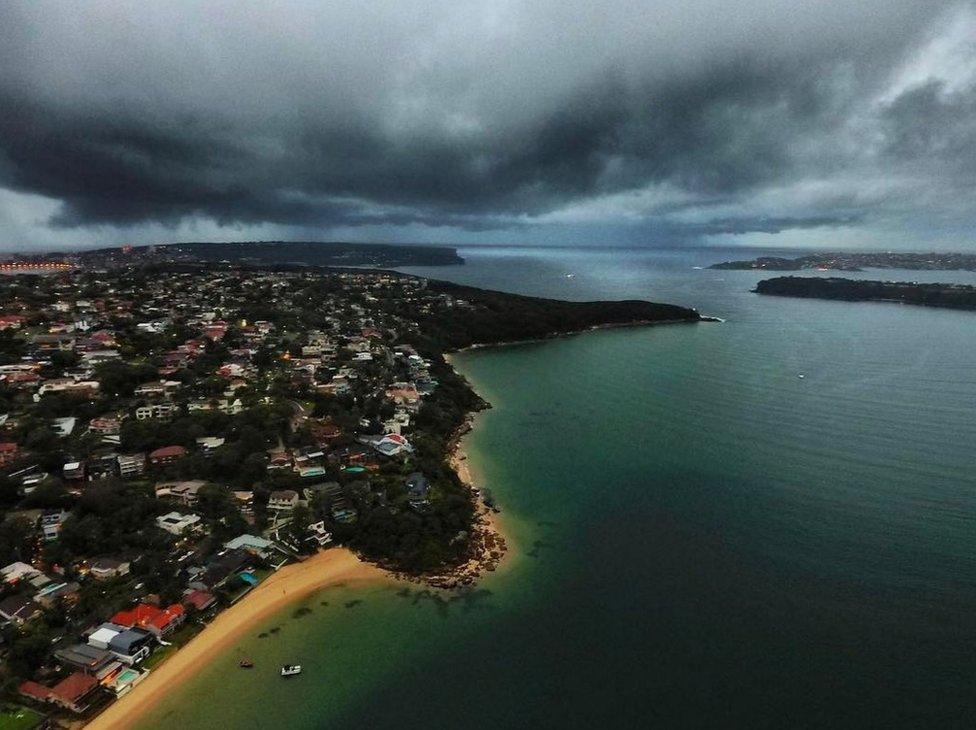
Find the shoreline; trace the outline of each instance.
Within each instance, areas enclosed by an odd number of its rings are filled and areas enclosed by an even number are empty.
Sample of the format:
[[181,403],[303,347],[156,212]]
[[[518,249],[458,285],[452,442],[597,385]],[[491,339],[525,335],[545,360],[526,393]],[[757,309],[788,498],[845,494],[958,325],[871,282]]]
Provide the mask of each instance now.
[[245,633],[270,616],[298,600],[322,589],[339,584],[395,584],[395,580],[388,572],[363,561],[347,548],[337,547],[317,554],[302,562],[287,565],[269,577],[242,600],[219,613],[201,632],[150,672],[143,681],[83,726],[95,730],[110,730],[128,728],[172,693],[173,688],[191,680],[206,664],[206,659],[226,650]]
[[697,324],[704,322],[725,322],[721,318],[705,315],[699,315],[699,320],[681,319],[657,320],[640,320],[629,322],[610,323],[593,325],[580,329],[564,331],[552,332],[542,337],[505,341],[477,343],[443,353],[444,360],[454,367],[450,360],[450,355],[475,350],[545,342],[554,339],[570,337],[597,331],[615,329],[627,328],[648,327],[660,325]]
[[470,493],[475,504],[476,514],[472,527],[472,539],[476,545],[473,555],[468,561],[442,573],[412,575],[389,571],[394,579],[423,584],[428,587],[443,590],[457,590],[473,586],[488,573],[494,573],[506,557],[510,557],[511,543],[502,529],[497,514],[482,502],[479,489],[468,465],[468,456],[460,444],[463,438],[472,431],[475,413],[469,413],[464,422],[451,438],[447,464]]

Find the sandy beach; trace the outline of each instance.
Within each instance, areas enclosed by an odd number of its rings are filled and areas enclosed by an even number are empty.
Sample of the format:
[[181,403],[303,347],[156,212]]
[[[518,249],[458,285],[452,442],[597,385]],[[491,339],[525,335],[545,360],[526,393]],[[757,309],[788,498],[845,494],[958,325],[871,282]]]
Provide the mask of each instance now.
[[386,572],[362,561],[346,548],[335,548],[316,555],[303,562],[286,566],[269,577],[241,601],[218,615],[202,632],[151,672],[145,680],[85,726],[93,730],[103,730],[132,727],[136,720],[172,691],[175,685],[189,680],[211,657],[227,648],[242,635],[264,619],[291,603],[315,591],[338,583],[379,582],[392,580]]

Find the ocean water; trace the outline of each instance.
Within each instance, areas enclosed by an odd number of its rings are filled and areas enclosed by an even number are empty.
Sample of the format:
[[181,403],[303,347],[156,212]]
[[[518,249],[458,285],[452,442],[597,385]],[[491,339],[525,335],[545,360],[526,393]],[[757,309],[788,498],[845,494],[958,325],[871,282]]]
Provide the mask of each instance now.
[[[515,551],[503,570],[461,597],[408,588],[332,588],[284,611],[165,700],[145,721],[144,727],[394,728],[649,727],[971,727],[976,716],[976,314],[883,304],[856,304],[762,297],[749,292],[761,274],[695,268],[752,251],[494,248],[461,249],[468,266],[411,271],[479,286],[567,299],[642,298],[688,305],[725,319],[724,323],[611,330],[544,342],[462,353],[456,365],[495,406],[481,415],[466,445],[476,472],[498,497]],[[885,271],[860,274],[868,278],[976,282],[972,274]],[[294,661],[306,666],[305,675],[285,683],[275,676],[277,664]],[[256,659],[255,671],[235,670],[240,655]]]

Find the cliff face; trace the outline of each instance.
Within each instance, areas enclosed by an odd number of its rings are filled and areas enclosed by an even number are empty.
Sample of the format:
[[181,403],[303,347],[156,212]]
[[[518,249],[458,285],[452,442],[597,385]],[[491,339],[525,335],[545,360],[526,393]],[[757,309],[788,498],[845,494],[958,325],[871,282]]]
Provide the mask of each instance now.
[[976,309],[976,287],[956,284],[922,284],[907,282],[862,281],[839,278],[801,277],[778,277],[758,282],[754,291],[759,294],[852,301],[886,301],[910,304],[965,309]]

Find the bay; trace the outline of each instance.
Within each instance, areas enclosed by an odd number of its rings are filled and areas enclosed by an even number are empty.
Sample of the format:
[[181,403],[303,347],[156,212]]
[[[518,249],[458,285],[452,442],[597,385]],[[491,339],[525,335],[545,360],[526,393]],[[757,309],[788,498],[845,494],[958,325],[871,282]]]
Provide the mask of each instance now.
[[[247,638],[147,715],[144,726],[320,728],[343,727],[623,727],[970,726],[974,711],[972,646],[976,633],[976,315],[922,308],[759,297],[749,291],[762,274],[694,268],[751,252],[698,249],[676,251],[495,247],[462,249],[468,266],[409,271],[488,288],[570,299],[641,298],[695,306],[725,323],[612,330],[538,343],[461,353],[455,364],[492,403],[465,444],[478,477],[497,495],[514,549],[505,569],[457,598],[401,586],[326,590],[268,622],[277,633]],[[232,670],[239,652],[271,665],[298,659],[309,668],[297,683]],[[975,282],[967,272],[883,272],[857,274],[866,278]]]

